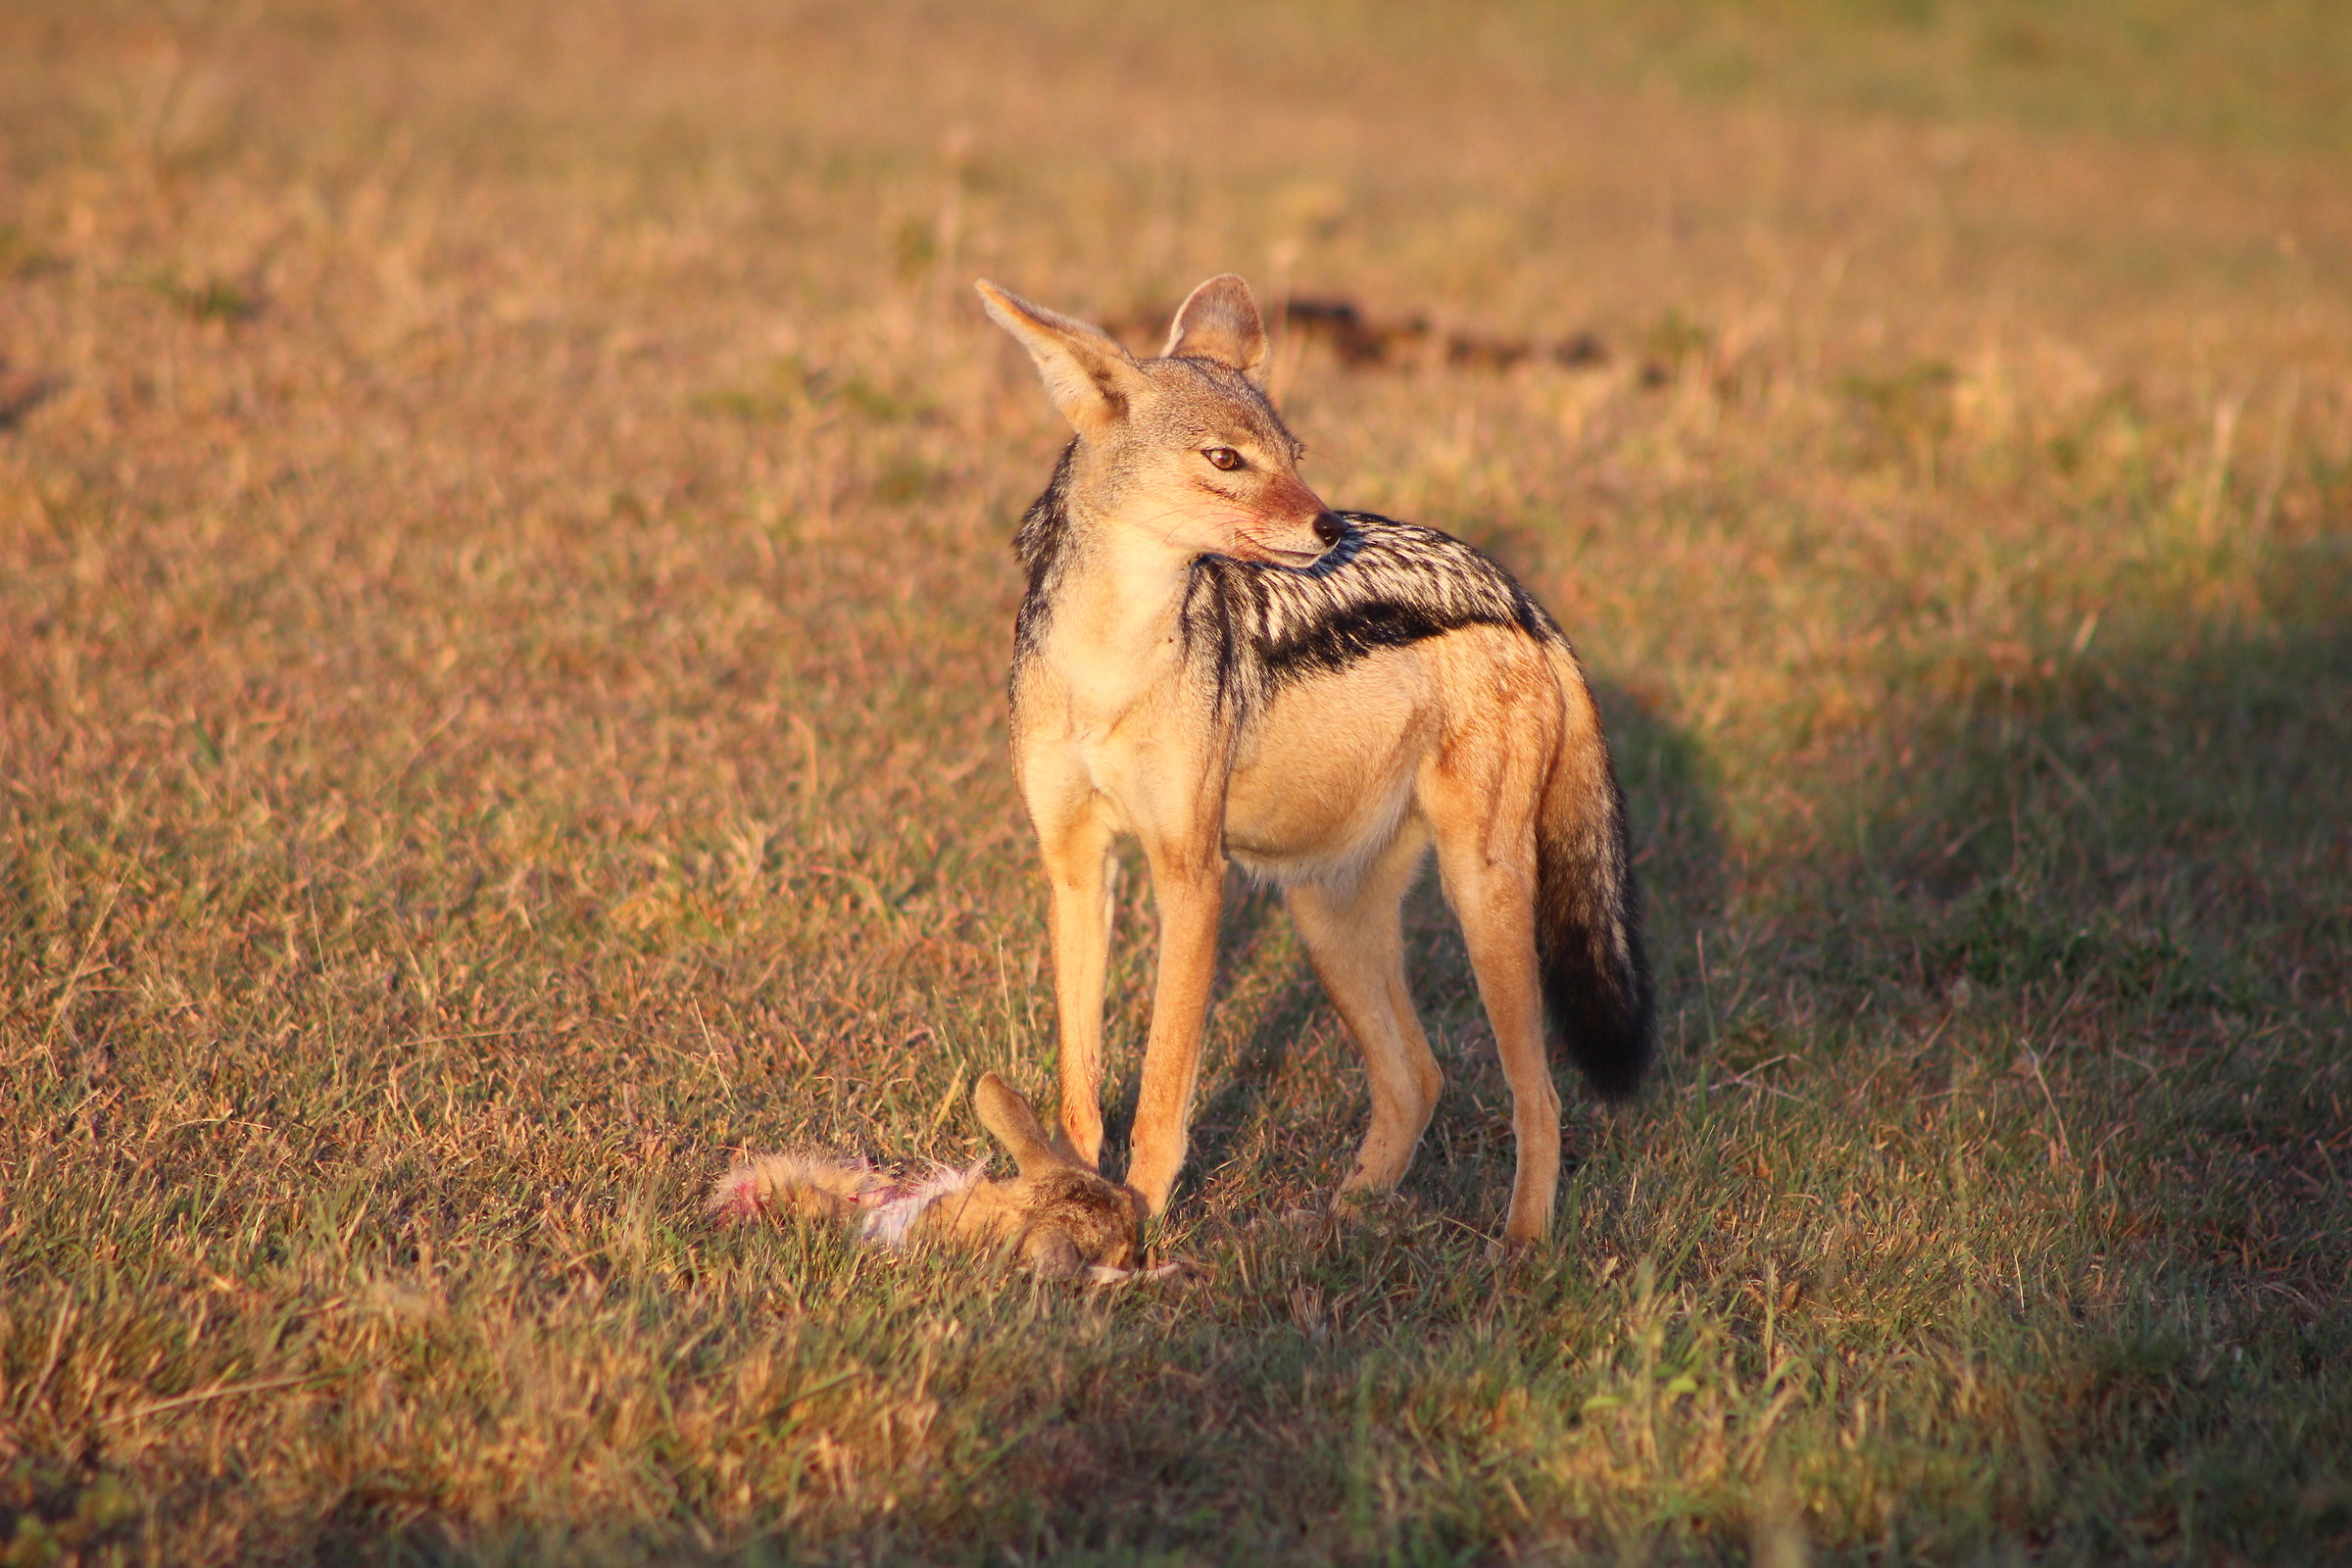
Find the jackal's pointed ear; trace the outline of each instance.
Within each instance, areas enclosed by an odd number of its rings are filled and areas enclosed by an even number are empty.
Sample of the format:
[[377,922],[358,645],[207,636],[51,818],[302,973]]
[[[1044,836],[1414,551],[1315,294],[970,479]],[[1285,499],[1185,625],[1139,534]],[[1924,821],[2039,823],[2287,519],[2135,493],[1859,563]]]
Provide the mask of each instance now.
[[1092,326],[1023,300],[982,279],[975,284],[988,315],[1021,343],[1031,356],[1055,406],[1079,432],[1094,433],[1125,416],[1131,399],[1149,385],[1128,351],[1107,335]]
[[1262,319],[1245,279],[1228,272],[1206,280],[1193,291],[1176,315],[1163,356],[1204,359],[1231,368],[1255,380],[1267,359],[1267,337]]
[[995,1073],[986,1071],[979,1079],[973,1090],[974,1106],[985,1128],[1013,1155],[1022,1177],[1033,1177],[1073,1163],[1043,1128],[1028,1102]]

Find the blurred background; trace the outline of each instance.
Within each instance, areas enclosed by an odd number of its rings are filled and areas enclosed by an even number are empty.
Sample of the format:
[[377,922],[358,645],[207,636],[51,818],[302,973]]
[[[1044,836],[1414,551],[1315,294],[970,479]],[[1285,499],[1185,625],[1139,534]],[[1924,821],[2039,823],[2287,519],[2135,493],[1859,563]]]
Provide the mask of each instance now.
[[[602,674],[626,692],[686,646],[727,664],[730,696],[824,728],[835,700],[930,689],[939,637],[994,669],[1012,584],[1000,545],[1057,439],[1014,351],[986,329],[968,291],[978,274],[1152,344],[1192,281],[1240,270],[1284,325],[1274,382],[1331,498],[1465,530],[1534,577],[1623,688],[1707,729],[1787,702],[1850,717],[1883,692],[1837,645],[1944,636],[1981,654],[2112,617],[2117,527],[2183,511],[2172,542],[2317,527],[2346,450],[2352,28],[2312,0],[1939,4],[1930,0],[1232,7],[639,4],[17,4],[5,9],[0,313],[15,746],[82,704],[236,725],[302,704],[362,704],[361,751],[478,696]],[[2124,551],[2177,601],[2230,597],[2166,548]],[[923,624],[912,662],[858,663],[864,628],[893,647]],[[1788,783],[1768,745],[1741,803]],[[478,704],[444,738],[503,721]],[[876,725],[828,737],[866,757]]]

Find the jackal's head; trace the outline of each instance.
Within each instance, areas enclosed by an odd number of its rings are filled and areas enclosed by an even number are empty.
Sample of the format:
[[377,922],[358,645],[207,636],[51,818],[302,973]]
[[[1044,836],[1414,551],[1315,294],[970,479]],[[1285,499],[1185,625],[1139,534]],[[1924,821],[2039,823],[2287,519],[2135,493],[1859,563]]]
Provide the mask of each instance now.
[[1021,342],[1036,363],[1049,394],[1078,434],[1071,499],[1095,522],[1137,530],[1187,555],[1214,554],[1296,566],[1310,564],[1342,536],[1346,527],[1297,473],[1301,448],[1279,419],[1258,382],[1267,352],[1266,331],[1245,281],[1225,273],[1200,284],[1180,308],[1161,357],[1138,361],[1106,333],[981,282],[976,285],[990,316]]

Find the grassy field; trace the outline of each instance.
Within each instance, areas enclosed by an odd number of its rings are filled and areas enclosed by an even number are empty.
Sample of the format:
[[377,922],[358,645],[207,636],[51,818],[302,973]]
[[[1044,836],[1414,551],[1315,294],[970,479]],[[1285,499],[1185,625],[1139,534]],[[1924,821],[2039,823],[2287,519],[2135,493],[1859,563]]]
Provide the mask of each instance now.
[[[3,0],[0,57],[0,1563],[1218,1562],[2325,1563],[2352,1556],[2352,22],[2322,0],[1475,4],[1038,5]],[[858,1255],[823,1233],[713,1231],[697,1203],[733,1151],[802,1145],[963,1160],[984,1147],[961,1098],[985,1067],[1046,1091],[1053,1047],[1042,884],[1003,760],[1013,522],[1062,438],[1018,351],[979,318],[969,279],[1132,324],[1221,270],[1432,330],[1399,364],[1352,367],[1301,330],[1285,334],[1274,379],[1325,496],[1458,530],[1523,572],[1575,636],[1601,692],[1636,816],[1663,997],[1662,1073],[1632,1108],[1570,1104],[1571,1177],[1551,1249],[1490,1262],[1510,1167],[1506,1101],[1455,934],[1432,886],[1408,906],[1418,987],[1451,1085],[1403,1194],[1329,1222],[1289,1218],[1341,1175],[1366,1107],[1359,1070],[1275,903],[1235,886],[1194,1168],[1157,1242],[1207,1279],[1088,1295],[963,1260]],[[1148,893],[1130,865],[1112,995],[1114,1129],[1132,1098],[1151,956]]]

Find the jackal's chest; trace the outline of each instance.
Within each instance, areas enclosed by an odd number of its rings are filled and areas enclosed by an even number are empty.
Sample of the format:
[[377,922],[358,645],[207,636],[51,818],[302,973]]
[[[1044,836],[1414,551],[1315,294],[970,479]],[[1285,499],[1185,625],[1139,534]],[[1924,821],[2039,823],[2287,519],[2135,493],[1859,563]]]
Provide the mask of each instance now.
[[1088,645],[1052,649],[1035,673],[1036,708],[1073,741],[1101,741],[1142,722],[1159,722],[1181,680],[1184,667],[1172,638],[1162,644]]
[[1013,686],[1014,747],[1026,772],[1052,773],[1124,808],[1167,792],[1172,785],[1191,786],[1209,761],[1211,715],[1188,676],[1182,651],[1172,629],[1160,637],[1090,638],[1080,633],[1050,639],[1016,670]]

